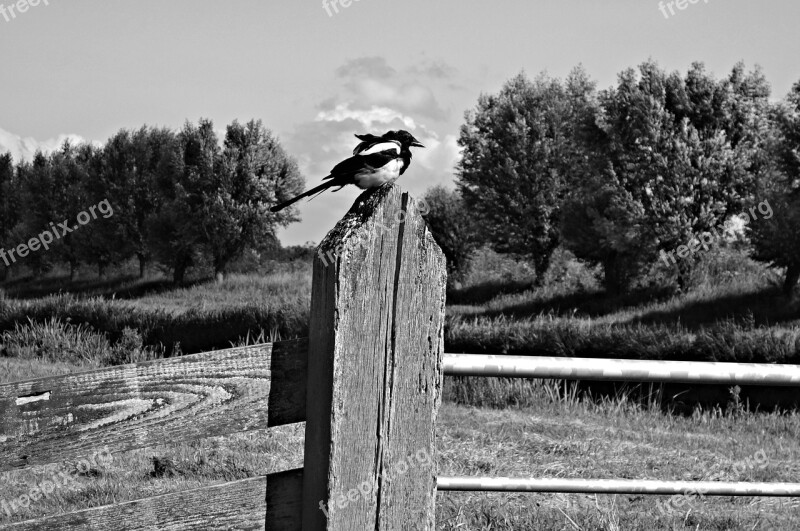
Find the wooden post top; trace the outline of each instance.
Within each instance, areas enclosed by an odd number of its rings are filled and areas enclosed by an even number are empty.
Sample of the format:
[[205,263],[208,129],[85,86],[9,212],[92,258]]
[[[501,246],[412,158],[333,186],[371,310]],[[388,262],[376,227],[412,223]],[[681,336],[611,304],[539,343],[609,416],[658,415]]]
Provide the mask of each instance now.
[[435,504],[434,425],[441,394],[444,310],[446,277],[445,259],[419,212],[416,201],[393,184],[365,192],[321,244],[315,259],[311,318],[304,483],[303,530],[434,529]]

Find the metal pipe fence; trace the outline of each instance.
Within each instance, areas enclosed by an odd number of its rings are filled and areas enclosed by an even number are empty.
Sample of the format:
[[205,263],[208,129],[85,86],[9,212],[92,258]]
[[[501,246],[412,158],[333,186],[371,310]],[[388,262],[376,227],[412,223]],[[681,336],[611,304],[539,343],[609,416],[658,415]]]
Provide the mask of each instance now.
[[443,367],[445,375],[464,376],[507,377],[602,381],[663,382],[707,384],[790,386],[800,386],[800,366],[795,365],[727,363],[715,362],[664,361],[593,358],[582,358],[456,354],[445,354]]
[[[613,359],[493,355],[445,354],[443,361],[443,374],[454,376],[508,377],[576,380],[706,384],[785,386],[800,386],[800,366],[793,365]],[[437,481],[437,491],[542,492],[605,494],[638,494],[671,495],[693,493],[714,496],[747,496],[800,497],[800,483],[731,482],[713,481],[678,481],[623,479],[510,478],[506,477],[440,477]]]

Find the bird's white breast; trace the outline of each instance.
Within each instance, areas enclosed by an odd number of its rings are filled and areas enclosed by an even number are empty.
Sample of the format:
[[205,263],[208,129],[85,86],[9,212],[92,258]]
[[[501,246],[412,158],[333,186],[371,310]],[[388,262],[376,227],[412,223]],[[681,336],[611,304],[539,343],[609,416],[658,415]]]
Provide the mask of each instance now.
[[355,174],[354,177],[355,183],[359,188],[364,189],[377,187],[394,180],[399,177],[401,168],[403,163],[402,159],[398,158],[390,161],[382,167],[373,169],[365,169]]

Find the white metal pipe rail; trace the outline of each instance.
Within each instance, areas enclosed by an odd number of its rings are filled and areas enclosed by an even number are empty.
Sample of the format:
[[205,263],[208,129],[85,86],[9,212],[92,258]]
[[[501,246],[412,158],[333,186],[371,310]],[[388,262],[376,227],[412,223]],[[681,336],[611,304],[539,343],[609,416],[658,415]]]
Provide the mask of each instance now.
[[[800,386],[800,366],[792,365],[610,359],[491,355],[445,354],[443,362],[444,374],[454,376],[513,377],[576,380],[646,382],[668,382],[698,384]],[[557,492],[607,494],[647,494],[670,495],[692,493],[715,496],[755,496],[800,497],[800,483],[777,483],[645,480],[477,477],[438,477],[436,490],[445,491]]]
[[562,479],[518,478],[496,477],[492,478],[478,477],[438,477],[437,490],[444,491],[534,492],[584,493],[607,494],[637,494],[672,495],[690,492],[711,496],[760,496],[783,497],[800,497],[800,484],[793,483],[733,482],[709,481],[619,480],[615,479]]
[[537,378],[552,379],[643,382],[667,382],[701,384],[800,386],[800,366],[795,365],[727,363],[714,362],[660,361],[617,359],[490,355],[444,354],[443,367],[445,375],[470,376]]

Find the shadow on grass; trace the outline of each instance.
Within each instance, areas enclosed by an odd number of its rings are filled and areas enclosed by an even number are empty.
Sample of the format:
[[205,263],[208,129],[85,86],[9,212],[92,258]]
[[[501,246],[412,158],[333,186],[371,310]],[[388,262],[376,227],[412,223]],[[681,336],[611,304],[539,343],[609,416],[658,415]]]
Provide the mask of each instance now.
[[488,310],[481,315],[492,317],[503,316],[519,318],[547,314],[559,316],[584,317],[598,317],[618,312],[623,309],[635,307],[667,299],[674,295],[674,290],[667,287],[641,289],[626,294],[612,295],[603,290],[591,291],[586,291],[548,296],[544,296],[533,294],[531,299],[508,305],[496,310]]
[[694,301],[688,301],[675,309],[651,311],[631,320],[627,323],[647,325],[680,323],[682,327],[692,330],[697,330],[721,322],[742,323],[751,326],[769,326],[784,322],[800,319],[800,305],[791,301],[776,287],[770,287],[758,291],[725,295]]
[[[544,314],[562,317],[600,317],[613,314],[627,309],[644,309],[644,314],[618,324],[669,325],[679,324],[688,330],[696,330],[724,322],[739,323],[748,326],[768,326],[800,319],[800,301],[793,302],[782,293],[779,287],[770,287],[743,293],[710,295],[692,300],[692,293],[687,294],[684,300],[677,299],[673,308],[647,311],[647,306],[666,301],[676,296],[675,288],[667,286],[643,288],[624,294],[613,295],[601,290],[548,295],[534,292],[516,302],[511,301],[502,307],[484,310],[476,315],[491,317],[529,318]],[[530,285],[503,283],[499,281],[470,287],[448,295],[448,304],[483,304],[499,295],[521,293],[529,289]]]
[[470,305],[476,305],[485,303],[494,298],[501,295],[520,293],[530,289],[534,286],[532,281],[511,281],[498,279],[477,284],[461,288],[449,288],[447,294],[447,304]]
[[154,279],[142,279],[133,275],[102,279],[82,279],[70,281],[69,276],[65,275],[45,278],[37,280],[32,277],[24,277],[7,282],[0,285],[8,297],[23,300],[40,298],[52,295],[67,294],[86,296],[97,296],[107,298],[113,297],[119,299],[135,299],[148,295],[158,294],[180,288],[186,288],[211,282],[212,278],[205,278],[189,281],[177,286],[170,280],[164,278]]

